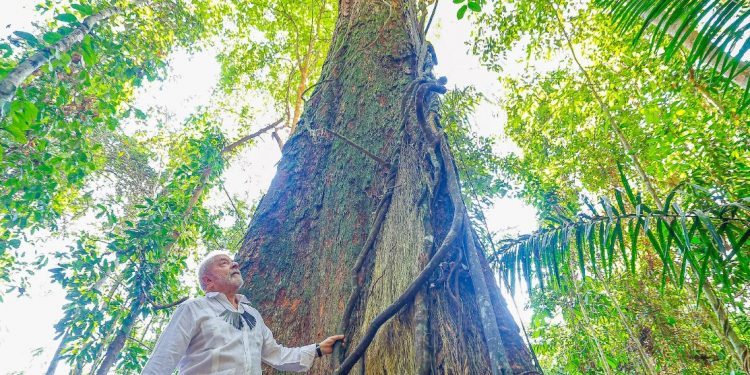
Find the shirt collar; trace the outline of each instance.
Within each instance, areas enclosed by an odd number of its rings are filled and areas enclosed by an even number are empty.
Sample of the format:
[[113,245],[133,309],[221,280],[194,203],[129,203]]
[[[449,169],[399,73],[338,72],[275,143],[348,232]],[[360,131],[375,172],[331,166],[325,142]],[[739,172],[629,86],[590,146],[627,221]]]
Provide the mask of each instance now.
[[[218,299],[225,302],[229,305],[231,306],[231,303],[229,302],[227,297],[223,293],[214,291],[212,292],[208,292],[204,294],[208,298]],[[249,300],[243,295],[238,293],[236,296],[240,306],[243,303],[249,303]],[[239,308],[242,309],[241,307]]]

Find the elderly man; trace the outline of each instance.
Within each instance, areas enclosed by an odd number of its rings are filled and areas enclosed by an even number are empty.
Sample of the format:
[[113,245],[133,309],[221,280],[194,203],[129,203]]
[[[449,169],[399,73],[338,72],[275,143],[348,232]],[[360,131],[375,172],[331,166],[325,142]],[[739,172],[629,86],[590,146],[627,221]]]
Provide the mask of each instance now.
[[159,375],[172,374],[175,368],[179,366],[180,374],[223,374],[261,375],[261,361],[279,370],[301,372],[309,370],[315,358],[331,353],[334,342],[345,339],[343,335],[332,336],[319,343],[296,348],[287,348],[278,344],[257,310],[250,306],[248,300],[236,291],[244,284],[238,265],[226,252],[212,252],[201,263],[198,273],[200,285],[206,295],[202,297],[184,302],[175,311],[170,322],[162,334],[142,373]]

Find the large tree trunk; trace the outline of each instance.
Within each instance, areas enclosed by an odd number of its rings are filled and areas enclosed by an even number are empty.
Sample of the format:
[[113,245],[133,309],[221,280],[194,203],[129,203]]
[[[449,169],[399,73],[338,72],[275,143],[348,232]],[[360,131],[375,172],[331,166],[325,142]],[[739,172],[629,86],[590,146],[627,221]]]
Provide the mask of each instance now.
[[[349,341],[345,355],[361,344],[371,322],[404,293],[427,264],[439,264],[399,312],[382,326],[354,370],[374,374],[443,374],[534,373],[534,366],[485,259],[472,235],[468,220],[464,220],[465,208],[452,187],[459,186],[443,134],[435,141],[429,126],[415,118],[415,102],[423,104],[426,110],[436,104],[428,86],[438,87],[430,73],[431,59],[416,13],[415,1],[350,0],[341,2],[334,40],[317,87],[308,102],[296,133],[286,142],[278,170],[266,196],[261,201],[237,257],[247,282],[244,291],[259,309],[278,340],[287,345],[300,345],[317,341],[343,328]],[[339,365],[339,358],[331,358],[315,363],[312,374],[328,374]],[[455,240],[444,241],[449,231],[459,234]],[[361,269],[351,271],[364,251]],[[439,248],[447,248],[447,256],[440,258]],[[344,310],[351,311],[344,323]]]

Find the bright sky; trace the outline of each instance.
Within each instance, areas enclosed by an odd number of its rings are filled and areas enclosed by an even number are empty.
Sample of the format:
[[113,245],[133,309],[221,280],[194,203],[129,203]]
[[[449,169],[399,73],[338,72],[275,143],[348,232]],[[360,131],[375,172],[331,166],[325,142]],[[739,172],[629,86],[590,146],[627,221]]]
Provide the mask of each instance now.
[[[66,300],[58,284],[52,284],[48,273],[43,271],[34,276],[27,297],[8,296],[0,305],[0,352],[3,358],[0,362],[0,374],[43,374],[57,346],[53,325],[62,317],[62,307]],[[157,105],[164,107],[179,119],[185,117],[198,105],[209,104],[209,93],[218,80],[219,68],[210,50],[192,56],[178,52],[172,56],[171,72],[166,82],[148,84],[139,90],[134,104],[142,109]],[[467,53],[464,43],[469,37],[469,22],[458,22],[455,17],[456,6],[448,2],[441,2],[429,39],[433,42],[438,56],[437,74],[446,76],[449,81],[448,87],[473,85],[490,98],[499,97],[500,89],[496,74],[490,73],[480,66],[477,58]],[[245,151],[233,160],[224,175],[225,185],[230,194],[242,197],[249,202],[256,200],[270,184],[280,153],[276,144],[269,136],[263,136],[256,147]],[[510,234],[531,232],[537,226],[534,209],[515,199],[499,199],[486,214],[490,229]],[[36,0],[0,0],[3,10],[0,14],[0,39],[15,30],[30,30],[29,23],[37,17],[33,10]],[[483,135],[500,135],[505,115],[496,104],[486,103],[477,110],[474,120],[476,131]],[[43,241],[27,248],[31,251],[51,252],[64,248],[69,240],[38,235]],[[259,107],[258,127],[273,121],[277,115]],[[512,152],[515,148],[510,143],[500,143],[498,152]],[[211,196],[212,201],[219,205],[224,196],[215,192]],[[510,64],[507,71],[523,69],[520,64]],[[58,368],[58,373],[67,373],[66,367],[62,363]],[[528,320],[528,312],[524,312],[524,320]],[[523,293],[518,293],[517,298],[523,299]],[[526,300],[519,300],[519,304],[524,305]],[[238,134],[230,134],[230,140]]]

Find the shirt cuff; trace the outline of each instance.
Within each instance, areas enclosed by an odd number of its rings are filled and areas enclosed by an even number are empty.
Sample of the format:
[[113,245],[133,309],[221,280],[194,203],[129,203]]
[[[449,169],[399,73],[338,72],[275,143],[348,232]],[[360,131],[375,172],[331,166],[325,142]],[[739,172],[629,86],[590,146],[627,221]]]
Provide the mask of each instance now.
[[301,347],[300,348],[300,352],[301,356],[300,360],[300,364],[308,368],[311,367],[313,362],[316,357],[316,349],[315,351],[316,344],[311,344]]

